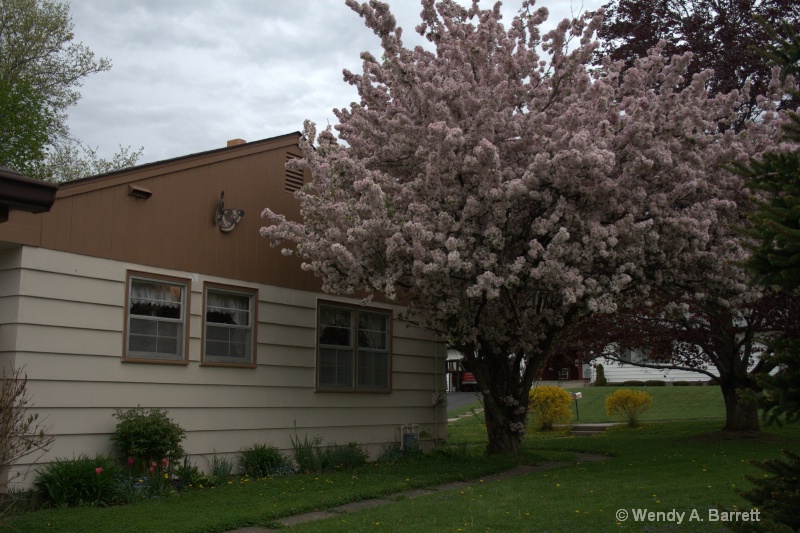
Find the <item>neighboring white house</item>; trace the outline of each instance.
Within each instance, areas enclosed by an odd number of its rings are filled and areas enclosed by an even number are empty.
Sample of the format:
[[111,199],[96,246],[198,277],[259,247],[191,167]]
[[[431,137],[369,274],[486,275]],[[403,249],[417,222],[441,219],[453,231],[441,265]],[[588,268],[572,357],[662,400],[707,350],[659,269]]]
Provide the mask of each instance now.
[[[292,435],[322,436],[323,443],[360,443],[375,456],[385,443],[400,442],[404,426],[418,428],[422,447],[446,437],[445,346],[430,334],[397,319],[402,308],[382,302],[362,306],[360,300],[322,295],[319,281],[259,236],[261,209],[268,207],[297,220],[300,211],[293,194],[309,177],[284,167],[287,160],[299,156],[298,133],[250,143],[234,142],[223,148],[63,184],[49,213],[11,212],[7,222],[0,224],[0,364],[25,368],[33,407],[55,434],[55,444],[43,460],[114,451],[109,436],[115,428],[114,410],[139,406],[163,409],[188,432],[183,446],[201,469],[211,454],[233,454],[260,441],[290,450]],[[244,217],[233,216],[227,209],[244,210]],[[23,462],[11,470],[22,471],[31,465]]]
[[[609,383],[619,383],[633,380],[637,381],[658,380],[669,382],[679,381],[700,382],[705,382],[711,379],[707,374],[695,371],[659,369],[643,367],[611,360],[604,357],[596,358],[591,366],[591,383],[596,380],[596,365],[602,363],[605,377]],[[623,354],[623,359],[632,362],[643,362],[647,360],[647,356],[639,351],[628,351]],[[719,376],[716,369],[713,365],[706,369],[715,376]]]

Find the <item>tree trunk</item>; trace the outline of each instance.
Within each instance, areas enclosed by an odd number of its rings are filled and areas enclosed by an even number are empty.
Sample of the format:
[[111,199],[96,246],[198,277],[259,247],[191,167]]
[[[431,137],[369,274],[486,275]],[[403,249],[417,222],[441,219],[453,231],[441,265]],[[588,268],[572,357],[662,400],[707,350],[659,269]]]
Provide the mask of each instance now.
[[525,432],[526,414],[514,414],[520,409],[514,409],[514,405],[504,405],[508,402],[499,403],[491,394],[484,394],[484,414],[488,437],[487,452],[491,454],[518,454]]
[[758,413],[758,408],[755,402],[741,396],[741,392],[749,388],[745,386],[738,387],[731,383],[721,382],[720,385],[724,400],[726,413],[726,423],[723,429],[726,431],[737,432],[757,432],[760,430]]
[[[512,359],[507,355],[511,350],[494,348],[486,343],[481,343],[478,348],[480,355],[466,358],[475,375],[479,389],[483,393],[484,413],[488,439],[487,452],[491,454],[518,454],[526,431],[528,406],[529,401],[528,394],[535,371],[534,364],[530,362],[523,372],[520,363],[522,356]],[[475,349],[467,348],[467,353],[476,353]]]

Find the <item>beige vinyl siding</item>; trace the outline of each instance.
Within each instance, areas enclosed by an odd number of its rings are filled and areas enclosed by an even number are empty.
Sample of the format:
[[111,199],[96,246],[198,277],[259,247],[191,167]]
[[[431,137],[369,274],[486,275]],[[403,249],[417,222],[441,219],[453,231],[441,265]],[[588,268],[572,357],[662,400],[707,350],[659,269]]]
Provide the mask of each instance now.
[[[114,410],[136,407],[162,408],[188,432],[184,447],[200,469],[209,466],[205,459],[215,453],[232,455],[257,442],[267,442],[288,450],[296,427],[299,437],[320,435],[325,443],[361,442],[376,456],[383,444],[398,441],[400,425],[418,423],[429,439],[445,437],[446,407],[433,405],[433,393],[444,389],[444,347],[426,333],[394,319],[392,392],[388,394],[354,393],[320,393],[315,391],[316,304],[323,294],[145,266],[32,247],[0,249],[0,332],[0,357],[16,357],[15,364],[26,366],[32,403],[56,437],[53,449],[41,461],[114,450],[109,439],[115,425]],[[181,366],[123,361],[126,273],[130,270],[191,279],[189,317],[189,365]],[[202,287],[205,281],[258,289],[257,364],[255,368],[200,366],[203,314]],[[353,299],[332,299],[358,305]],[[16,466],[19,471],[30,466],[30,462]],[[29,486],[33,480],[30,476],[21,484]]]

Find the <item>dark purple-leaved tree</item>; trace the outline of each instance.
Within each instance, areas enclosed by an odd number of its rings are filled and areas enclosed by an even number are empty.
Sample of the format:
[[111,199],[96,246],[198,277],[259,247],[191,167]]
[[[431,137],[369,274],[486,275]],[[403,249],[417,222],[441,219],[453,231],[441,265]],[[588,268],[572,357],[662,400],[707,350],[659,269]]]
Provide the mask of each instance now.
[[714,75],[708,79],[708,88],[712,96],[742,89],[750,83],[749,95],[742,102],[739,110],[741,117],[733,126],[740,127],[758,111],[757,96],[765,94],[771,79],[771,68],[759,51],[768,47],[773,41],[773,36],[758,19],[777,26],[784,23],[800,31],[800,4],[795,0],[613,0],[605,5],[605,19],[597,34],[601,44],[596,56],[596,63],[605,55],[631,66],[662,40],[666,54],[692,53],[687,72],[686,80],[706,69],[713,69]]

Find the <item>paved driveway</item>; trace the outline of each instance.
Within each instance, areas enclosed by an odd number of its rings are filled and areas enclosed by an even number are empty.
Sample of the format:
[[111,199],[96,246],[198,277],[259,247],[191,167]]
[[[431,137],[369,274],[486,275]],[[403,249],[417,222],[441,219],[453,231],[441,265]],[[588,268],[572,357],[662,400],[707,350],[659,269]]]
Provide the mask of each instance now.
[[448,411],[456,409],[470,404],[480,400],[482,395],[477,392],[448,392],[447,397],[448,404],[447,407]]

